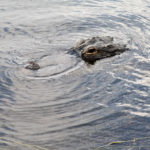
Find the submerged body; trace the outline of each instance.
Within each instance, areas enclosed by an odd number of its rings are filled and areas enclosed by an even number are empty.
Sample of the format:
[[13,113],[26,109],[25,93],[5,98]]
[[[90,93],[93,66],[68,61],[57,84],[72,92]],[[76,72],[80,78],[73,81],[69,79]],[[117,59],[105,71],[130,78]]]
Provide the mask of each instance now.
[[125,47],[127,46],[126,45],[116,44],[113,43],[113,38],[109,36],[105,36],[107,37],[94,37],[90,39],[85,40],[83,39],[78,42],[77,43],[73,48],[73,51],[75,51],[80,55],[83,60],[91,64],[94,64],[96,60],[99,60],[105,58],[110,57],[121,54],[122,53],[127,50],[129,49]]

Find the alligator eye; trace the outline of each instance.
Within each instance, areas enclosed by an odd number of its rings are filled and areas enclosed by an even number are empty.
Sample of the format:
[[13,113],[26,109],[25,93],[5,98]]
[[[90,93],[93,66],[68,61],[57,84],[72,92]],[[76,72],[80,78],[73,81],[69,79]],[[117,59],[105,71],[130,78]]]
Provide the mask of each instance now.
[[97,48],[93,47],[91,47],[87,49],[86,54],[90,54],[88,55],[92,54],[96,54],[98,52]]
[[90,49],[86,52],[91,53],[96,52],[96,49],[92,48],[94,49]]

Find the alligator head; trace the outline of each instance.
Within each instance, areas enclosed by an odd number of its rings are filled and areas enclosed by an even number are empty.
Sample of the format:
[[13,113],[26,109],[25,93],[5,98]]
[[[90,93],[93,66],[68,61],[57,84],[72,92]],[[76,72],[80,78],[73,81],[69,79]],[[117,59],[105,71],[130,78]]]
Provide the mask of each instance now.
[[73,48],[73,50],[77,52],[81,57],[82,59],[90,64],[94,64],[96,61],[97,60],[103,59],[109,57],[111,57],[120,54],[129,49],[125,46],[127,45],[115,44],[113,42],[113,38],[109,36],[105,36],[107,37],[94,37],[90,39],[84,40],[80,40]]

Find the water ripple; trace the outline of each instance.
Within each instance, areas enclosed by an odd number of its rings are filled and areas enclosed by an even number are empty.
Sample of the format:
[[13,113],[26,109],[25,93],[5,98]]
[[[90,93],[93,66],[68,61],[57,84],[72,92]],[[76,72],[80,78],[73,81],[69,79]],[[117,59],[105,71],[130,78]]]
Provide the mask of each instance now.
[[[1,0],[0,12],[2,19],[0,23],[1,27],[0,32],[1,45],[0,46],[0,63],[1,67],[0,74],[0,136],[28,144],[37,145],[50,149],[65,150],[81,150],[93,149],[105,143],[121,140],[130,140],[136,137],[150,136],[149,124],[150,112],[149,93],[150,89],[149,56],[149,40],[150,30],[149,3],[147,0],[139,1],[120,0],[114,1],[94,0],[82,1],[64,0],[60,2],[55,0],[32,1],[28,0],[24,2],[19,0]],[[82,38],[90,38],[93,36],[108,36],[114,37],[116,43],[120,43],[127,44],[130,50],[120,55],[110,58],[98,61],[93,65],[87,65],[78,57],[67,52],[74,45],[76,41]],[[1,141],[0,149],[27,149],[8,140],[8,142]],[[31,60],[35,60],[41,67],[38,71],[33,71],[25,69],[26,64]]]

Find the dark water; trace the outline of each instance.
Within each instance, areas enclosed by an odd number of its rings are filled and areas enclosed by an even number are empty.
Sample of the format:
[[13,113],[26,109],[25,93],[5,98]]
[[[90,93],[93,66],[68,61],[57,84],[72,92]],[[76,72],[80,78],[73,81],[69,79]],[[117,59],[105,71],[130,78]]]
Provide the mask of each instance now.
[[[28,0],[24,1],[20,0],[0,0],[0,150],[34,150],[39,148],[30,146],[33,145],[41,146],[47,150],[91,150],[104,145],[113,141],[128,140],[150,136],[150,66],[149,51],[150,47],[149,43],[150,39],[150,1],[146,0],[106,0],[74,0]],[[126,43],[131,50],[115,57],[99,61],[93,66],[88,66],[79,58],[68,53],[67,50],[74,45],[76,41],[82,38],[89,38],[93,36],[114,36],[117,42]],[[135,142],[126,143],[120,147],[119,145],[108,146],[104,149],[123,150],[150,150],[150,139],[145,139]],[[24,67],[28,60],[35,60],[41,65],[41,69],[37,71],[24,70]]]

